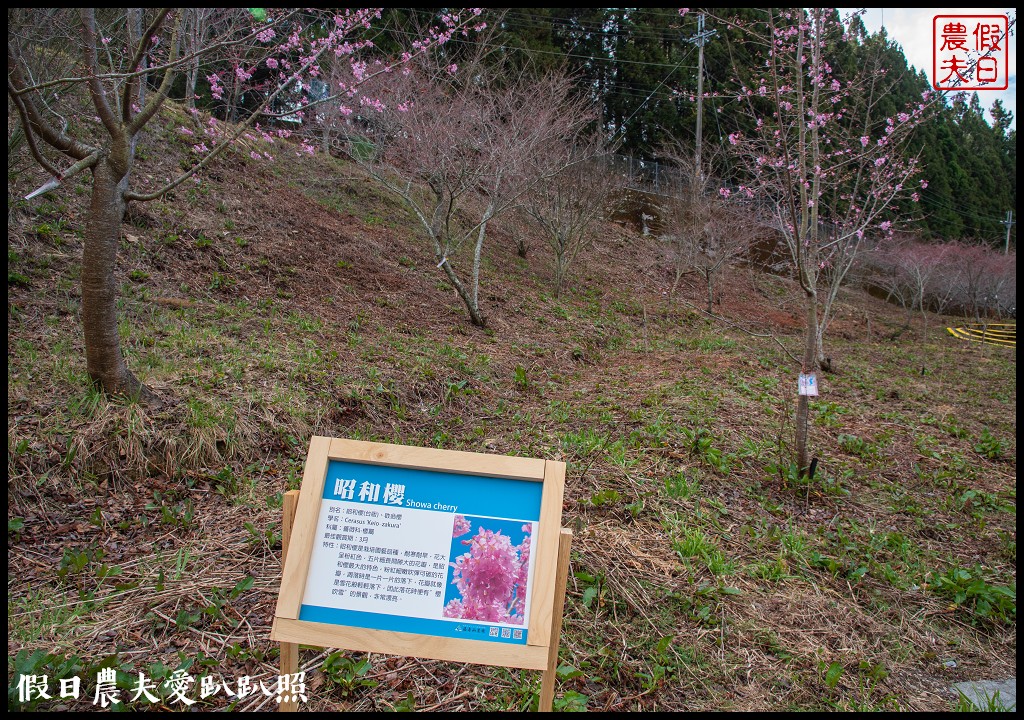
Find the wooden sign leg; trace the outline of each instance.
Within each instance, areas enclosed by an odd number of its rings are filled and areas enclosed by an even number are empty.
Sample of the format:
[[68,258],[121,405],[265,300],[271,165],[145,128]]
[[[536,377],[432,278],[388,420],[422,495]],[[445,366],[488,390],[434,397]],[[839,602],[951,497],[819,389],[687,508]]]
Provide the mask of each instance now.
[[561,528],[559,537],[554,600],[550,642],[548,651],[547,666],[543,676],[538,708],[539,712],[548,712],[552,711],[559,650],[568,574],[569,570],[572,533],[571,529]]
[[[282,542],[282,569],[287,555],[299,496],[299,490],[292,490],[285,493],[283,497]],[[282,642],[280,649],[280,675],[291,675],[297,673],[299,669],[299,643]],[[298,708],[298,700],[281,700],[278,709],[283,712],[296,712]]]

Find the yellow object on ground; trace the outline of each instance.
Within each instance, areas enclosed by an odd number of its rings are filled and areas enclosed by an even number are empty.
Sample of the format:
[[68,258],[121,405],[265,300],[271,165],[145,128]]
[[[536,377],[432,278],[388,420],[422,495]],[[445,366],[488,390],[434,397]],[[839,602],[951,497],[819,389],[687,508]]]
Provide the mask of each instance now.
[[1015,323],[971,323],[957,328],[947,327],[947,331],[956,338],[969,341],[1001,346],[1015,347],[1016,329]]

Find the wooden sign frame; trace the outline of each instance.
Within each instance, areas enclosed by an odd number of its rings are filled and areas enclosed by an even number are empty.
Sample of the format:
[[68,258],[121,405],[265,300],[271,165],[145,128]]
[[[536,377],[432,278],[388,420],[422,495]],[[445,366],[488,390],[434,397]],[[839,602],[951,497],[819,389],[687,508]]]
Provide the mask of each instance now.
[[[270,638],[282,643],[282,673],[296,672],[298,644],[434,659],[546,671],[540,709],[550,709],[568,566],[571,532],[560,528],[566,464],[559,461],[395,445],[316,436],[310,442],[301,490],[288,493],[285,499],[283,535],[283,575]],[[542,483],[539,521],[530,545],[534,561],[525,644],[511,644],[383,630],[299,620],[302,602],[308,578],[329,464],[335,461]]]

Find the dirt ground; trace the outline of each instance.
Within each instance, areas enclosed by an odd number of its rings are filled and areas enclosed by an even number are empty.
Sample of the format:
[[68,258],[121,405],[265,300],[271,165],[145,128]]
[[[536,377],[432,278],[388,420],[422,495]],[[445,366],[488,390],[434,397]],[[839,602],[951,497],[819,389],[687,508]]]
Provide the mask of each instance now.
[[[515,254],[515,225],[497,223],[490,235],[481,296],[489,329],[473,328],[403,208],[350,165],[326,158],[301,161],[283,147],[273,163],[258,165],[237,154],[218,162],[198,186],[180,189],[168,200],[132,205],[125,221],[120,260],[122,338],[130,364],[165,402],[154,408],[102,398],[88,383],[78,316],[80,260],[88,189],[71,188],[31,203],[19,200],[38,178],[31,169],[9,177],[8,394],[8,539],[9,671],[85,676],[113,666],[127,698],[140,671],[159,679],[179,667],[228,679],[274,677],[278,658],[268,635],[280,579],[280,492],[298,486],[309,438],[315,434],[565,460],[569,464],[562,524],[575,532],[555,709],[612,711],[846,709],[945,710],[956,704],[948,689],[957,680],[1010,677],[1015,673],[1015,351],[958,343],[943,328],[959,319],[935,317],[907,328],[903,310],[857,289],[844,290],[829,336],[837,371],[823,377],[811,436],[823,478],[810,486],[787,476],[781,460],[789,450],[803,308],[793,281],[739,262],[726,271],[713,316],[702,311],[704,288],[689,274],[672,297],[674,270],[664,244],[626,219],[602,225],[565,298],[554,299],[545,248],[535,239],[525,261]],[[535,672],[309,648],[302,653],[311,710],[528,710],[540,684]],[[193,709],[272,709],[273,698],[261,692],[242,698],[216,694]],[[974,574],[963,598],[938,591],[957,568]],[[150,153],[137,172],[156,176],[179,160]],[[84,698],[36,704],[41,709],[98,709]],[[1000,600],[1001,587],[1013,587],[1012,614],[978,604]],[[153,707],[182,708],[164,696]]]

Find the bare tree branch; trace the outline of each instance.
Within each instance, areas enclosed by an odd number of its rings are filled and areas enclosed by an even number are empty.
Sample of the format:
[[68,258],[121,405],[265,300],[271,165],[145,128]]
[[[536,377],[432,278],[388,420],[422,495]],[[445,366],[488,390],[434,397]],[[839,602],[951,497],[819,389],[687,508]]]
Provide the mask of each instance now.
[[94,11],[89,8],[81,8],[80,13],[81,35],[83,57],[86,67],[89,71],[87,82],[93,105],[102,123],[111,137],[116,140],[123,140],[125,134],[123,128],[116,118],[115,114],[109,104],[106,91],[98,77],[99,73],[99,68],[96,50],[97,37],[95,27],[95,18]]

